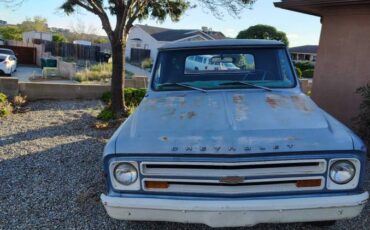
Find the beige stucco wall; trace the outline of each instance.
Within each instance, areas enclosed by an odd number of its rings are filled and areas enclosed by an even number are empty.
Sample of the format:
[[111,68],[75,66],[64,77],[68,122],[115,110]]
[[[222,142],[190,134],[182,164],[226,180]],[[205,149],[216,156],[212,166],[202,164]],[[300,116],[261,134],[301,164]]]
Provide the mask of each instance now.
[[351,119],[358,114],[361,98],[354,93],[358,87],[363,86],[367,83],[370,83],[370,6],[362,6],[358,7],[334,8],[326,10],[322,19],[323,24],[318,55],[318,60],[316,64],[312,95],[313,99],[318,105],[338,119],[349,126],[352,126]]
[[[14,78],[4,77],[0,77],[0,92],[5,93],[7,96],[12,97],[20,94],[24,96],[27,96],[28,100],[41,100],[45,99],[56,100],[79,99],[100,99],[104,92],[110,91],[110,85],[78,84],[63,84],[48,82],[18,82],[18,79]],[[128,88],[147,88],[148,84],[147,78],[141,77],[137,77],[125,80],[125,86]]]
[[6,77],[0,77],[0,92],[5,94],[9,97],[13,97],[17,95],[18,95],[19,91],[18,84],[18,79],[14,78]]

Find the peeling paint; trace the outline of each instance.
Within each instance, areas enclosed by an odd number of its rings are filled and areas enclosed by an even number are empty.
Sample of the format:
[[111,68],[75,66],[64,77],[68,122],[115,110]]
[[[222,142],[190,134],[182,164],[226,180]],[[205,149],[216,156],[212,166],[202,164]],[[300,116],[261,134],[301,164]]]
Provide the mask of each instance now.
[[248,108],[246,104],[244,95],[234,95],[233,98],[233,102],[236,106],[235,119],[236,121],[240,121],[247,120],[248,118]]
[[266,102],[273,108],[275,109],[276,108],[280,107],[282,105],[282,101],[281,97],[279,97],[272,95],[268,95],[266,98]]
[[307,105],[305,100],[302,98],[298,96],[291,96],[291,98],[293,101],[293,102],[297,108],[306,112],[312,112],[312,108]]
[[163,136],[159,138],[161,139],[159,140],[164,141],[168,141],[169,138],[167,136]]
[[181,113],[180,118],[180,119],[185,120],[183,119],[188,119],[190,120],[197,115],[194,111],[189,112]]
[[242,104],[244,100],[244,96],[242,95],[234,95],[233,98],[233,102],[236,104]]

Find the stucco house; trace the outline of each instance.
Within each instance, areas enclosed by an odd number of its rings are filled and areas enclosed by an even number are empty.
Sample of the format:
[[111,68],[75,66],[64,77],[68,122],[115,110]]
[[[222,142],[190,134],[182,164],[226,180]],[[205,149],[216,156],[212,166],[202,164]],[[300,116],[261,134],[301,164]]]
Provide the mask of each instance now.
[[52,41],[52,33],[50,32],[41,32],[33,31],[29,31],[27,32],[23,32],[22,36],[23,38],[23,42],[27,44],[32,43],[34,39],[38,39],[46,41]]
[[358,115],[362,98],[356,93],[356,89],[370,83],[370,67],[369,63],[370,37],[370,1],[358,0],[284,0],[275,3],[275,6],[289,10],[317,16],[321,18],[322,27],[318,51],[318,58],[315,67],[312,95],[313,100],[321,107],[341,121],[349,126],[353,126],[353,118]]
[[136,25],[131,28],[129,34],[126,46],[126,57],[131,60],[134,59],[142,59],[145,57],[150,57],[153,61],[158,53],[158,48],[165,44],[172,42],[177,42],[199,40],[208,40],[225,39],[226,37],[222,32],[214,31],[207,27],[203,27],[199,30],[193,29],[171,29],[151,26],[145,25]]
[[318,46],[316,45],[304,45],[306,46],[293,47],[289,49],[292,59],[295,62],[302,62],[307,61],[313,63],[311,64],[315,64],[317,59],[317,54]]

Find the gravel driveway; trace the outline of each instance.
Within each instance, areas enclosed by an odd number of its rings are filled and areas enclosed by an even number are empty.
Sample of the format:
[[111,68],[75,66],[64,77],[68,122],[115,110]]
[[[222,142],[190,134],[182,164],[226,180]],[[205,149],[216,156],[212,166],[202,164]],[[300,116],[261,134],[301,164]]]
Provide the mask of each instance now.
[[[101,155],[104,145],[114,130],[96,130],[91,127],[95,120],[94,116],[102,105],[99,101],[42,101],[30,103],[31,112],[15,115],[0,121],[0,229],[50,228],[69,229],[210,229],[202,225],[191,225],[170,223],[128,222],[112,220],[108,217],[99,201],[99,196],[104,190],[104,181],[101,168]],[[369,204],[360,217],[352,220],[340,221],[330,229],[369,229],[370,223],[370,209]],[[250,229],[313,229],[312,226],[300,224],[278,224],[274,225],[259,225]],[[370,191],[370,184],[367,180],[366,185]]]

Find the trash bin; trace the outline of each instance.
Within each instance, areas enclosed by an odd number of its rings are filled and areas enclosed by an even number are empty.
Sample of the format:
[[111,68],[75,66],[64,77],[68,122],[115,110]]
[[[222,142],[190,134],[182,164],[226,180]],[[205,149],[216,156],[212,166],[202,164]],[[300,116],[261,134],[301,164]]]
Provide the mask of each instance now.
[[98,52],[100,53],[97,53],[96,61],[99,62],[104,63],[108,63],[108,61],[111,56],[111,54],[103,52]]
[[50,67],[55,68],[57,67],[57,60],[52,58],[41,58],[41,66],[42,68],[46,67]]

